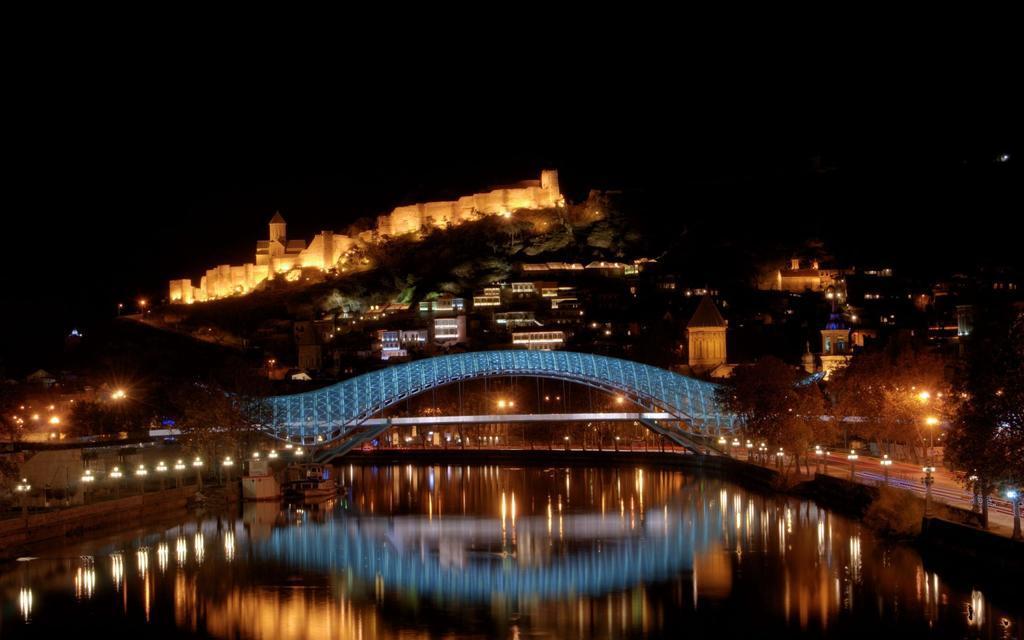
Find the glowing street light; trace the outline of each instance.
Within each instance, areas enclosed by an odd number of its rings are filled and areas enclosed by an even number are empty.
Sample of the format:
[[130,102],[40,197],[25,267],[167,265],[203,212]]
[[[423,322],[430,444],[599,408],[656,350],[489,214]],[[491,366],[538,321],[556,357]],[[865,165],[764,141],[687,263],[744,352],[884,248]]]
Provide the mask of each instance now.
[[859,457],[852,448],[849,455],[848,453],[847,458],[850,462],[850,480],[855,482],[855,469],[856,461]]
[[936,469],[935,467],[930,465],[922,468],[922,470],[925,474],[925,476],[922,480],[925,486],[926,491],[925,496],[925,517],[929,517],[931,513],[931,487],[934,482],[933,475]]
[[931,398],[931,394],[928,391],[924,390],[917,394],[918,399],[923,403],[927,402]]
[[260,452],[258,451],[254,451],[252,455],[252,458],[255,459],[259,459],[260,457]]
[[300,457],[304,455],[304,452],[302,447],[297,447],[294,452],[295,457]]
[[886,453],[880,461],[880,465],[882,466],[884,475],[884,482],[888,487],[889,481],[889,469],[893,462]]
[[166,463],[160,459],[157,464],[155,468],[156,473],[160,476],[160,490],[163,491],[165,487],[165,475],[168,470]]
[[19,494],[22,508],[22,514],[24,519],[27,519],[27,508],[26,495],[30,492],[32,487],[27,478],[22,478],[20,482],[15,487],[15,492]]
[[277,454],[276,450],[272,449],[268,454],[268,458],[272,459],[276,459],[278,456],[278,452]]
[[1022,501],[1020,493],[1014,489],[1010,489],[1005,492],[1005,496],[1011,501],[1013,512],[1013,531],[1012,538],[1015,540],[1022,540],[1021,517],[1021,503]]
[[929,428],[929,443],[928,460],[931,464],[933,454],[934,440],[934,434],[935,428],[939,423],[939,419],[934,416],[929,416],[925,419],[925,423]]
[[110,398],[113,400],[120,400],[126,398],[126,391],[123,389],[117,389],[111,393]]
[[201,490],[203,485],[202,478],[202,468],[204,464],[203,460],[198,456],[196,456],[191,464],[194,469],[196,473],[196,480],[198,488]]
[[61,424],[61,419],[57,416],[51,416],[48,421],[50,425],[57,426]]
[[182,459],[178,459],[175,463],[173,468],[175,473],[175,486],[180,488],[181,476],[182,472],[186,469],[186,465]]

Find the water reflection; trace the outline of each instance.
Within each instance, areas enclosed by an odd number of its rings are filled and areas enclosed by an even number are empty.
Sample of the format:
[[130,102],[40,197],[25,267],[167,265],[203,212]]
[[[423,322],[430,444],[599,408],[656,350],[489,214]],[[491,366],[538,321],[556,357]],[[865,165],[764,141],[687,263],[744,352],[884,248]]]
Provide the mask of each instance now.
[[[73,631],[81,621],[100,619],[113,630],[134,622],[220,638],[426,637],[605,637],[677,635],[680,628],[726,636],[790,631],[845,635],[883,625],[895,633],[959,637],[1018,638],[1021,612],[991,601],[980,591],[959,591],[923,565],[913,549],[881,543],[858,525],[804,501],[756,494],[716,480],[651,469],[560,469],[436,466],[346,467],[344,494],[324,504],[281,509],[274,504],[247,504],[241,518],[196,518],[137,538],[70,549],[26,563],[0,577],[0,590],[18,617],[0,619],[5,638],[33,625]],[[134,555],[135,571],[125,569]]]

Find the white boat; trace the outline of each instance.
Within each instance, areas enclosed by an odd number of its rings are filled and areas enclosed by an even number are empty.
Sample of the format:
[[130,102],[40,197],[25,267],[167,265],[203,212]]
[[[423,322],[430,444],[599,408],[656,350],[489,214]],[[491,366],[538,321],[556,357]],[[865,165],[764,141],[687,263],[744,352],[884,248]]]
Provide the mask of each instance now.
[[335,482],[330,476],[330,466],[321,464],[311,463],[307,464],[294,464],[287,467],[284,471],[284,478],[282,484],[282,490],[286,499],[309,501],[325,500],[337,495],[337,486]]

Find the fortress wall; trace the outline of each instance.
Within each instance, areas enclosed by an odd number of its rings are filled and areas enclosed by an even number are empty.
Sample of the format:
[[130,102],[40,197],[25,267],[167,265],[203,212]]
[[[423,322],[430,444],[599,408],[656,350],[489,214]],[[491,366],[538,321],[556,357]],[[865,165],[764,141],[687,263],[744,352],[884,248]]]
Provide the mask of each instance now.
[[271,240],[257,242],[256,262],[237,266],[221,265],[208,270],[195,288],[188,279],[172,280],[169,284],[169,300],[176,303],[208,300],[235,294],[238,289],[246,293],[276,273],[284,273],[298,266],[310,268],[331,268],[358,242],[370,244],[382,236],[418,233],[427,221],[438,227],[445,228],[477,219],[482,215],[503,215],[519,209],[538,209],[556,207],[563,204],[556,170],[543,170],[539,180],[525,181],[518,186],[465,196],[453,201],[437,201],[396,207],[390,214],[378,216],[376,230],[362,232],[355,238],[325,230],[315,236],[309,245],[296,254],[297,247],[292,247],[292,253],[283,245],[285,223],[271,223]]

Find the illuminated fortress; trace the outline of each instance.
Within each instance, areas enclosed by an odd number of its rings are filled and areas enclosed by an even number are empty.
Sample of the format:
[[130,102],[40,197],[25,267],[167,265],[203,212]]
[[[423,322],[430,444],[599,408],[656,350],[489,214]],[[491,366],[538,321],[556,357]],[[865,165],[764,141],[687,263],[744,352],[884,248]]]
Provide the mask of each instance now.
[[364,232],[355,237],[331,231],[323,231],[315,236],[309,244],[300,239],[287,239],[285,219],[277,212],[269,222],[269,239],[257,241],[255,262],[238,265],[220,265],[207,270],[196,287],[191,279],[170,280],[169,297],[170,302],[188,304],[248,293],[264,281],[278,276],[296,280],[302,268],[332,269],[343,263],[349,252],[358,246],[381,241],[387,237],[419,232],[425,227],[445,228],[492,215],[510,216],[513,211],[524,209],[540,209],[564,206],[556,170],[543,170],[539,180],[530,180],[449,201],[437,201],[396,207],[390,214],[379,216],[374,230]]

